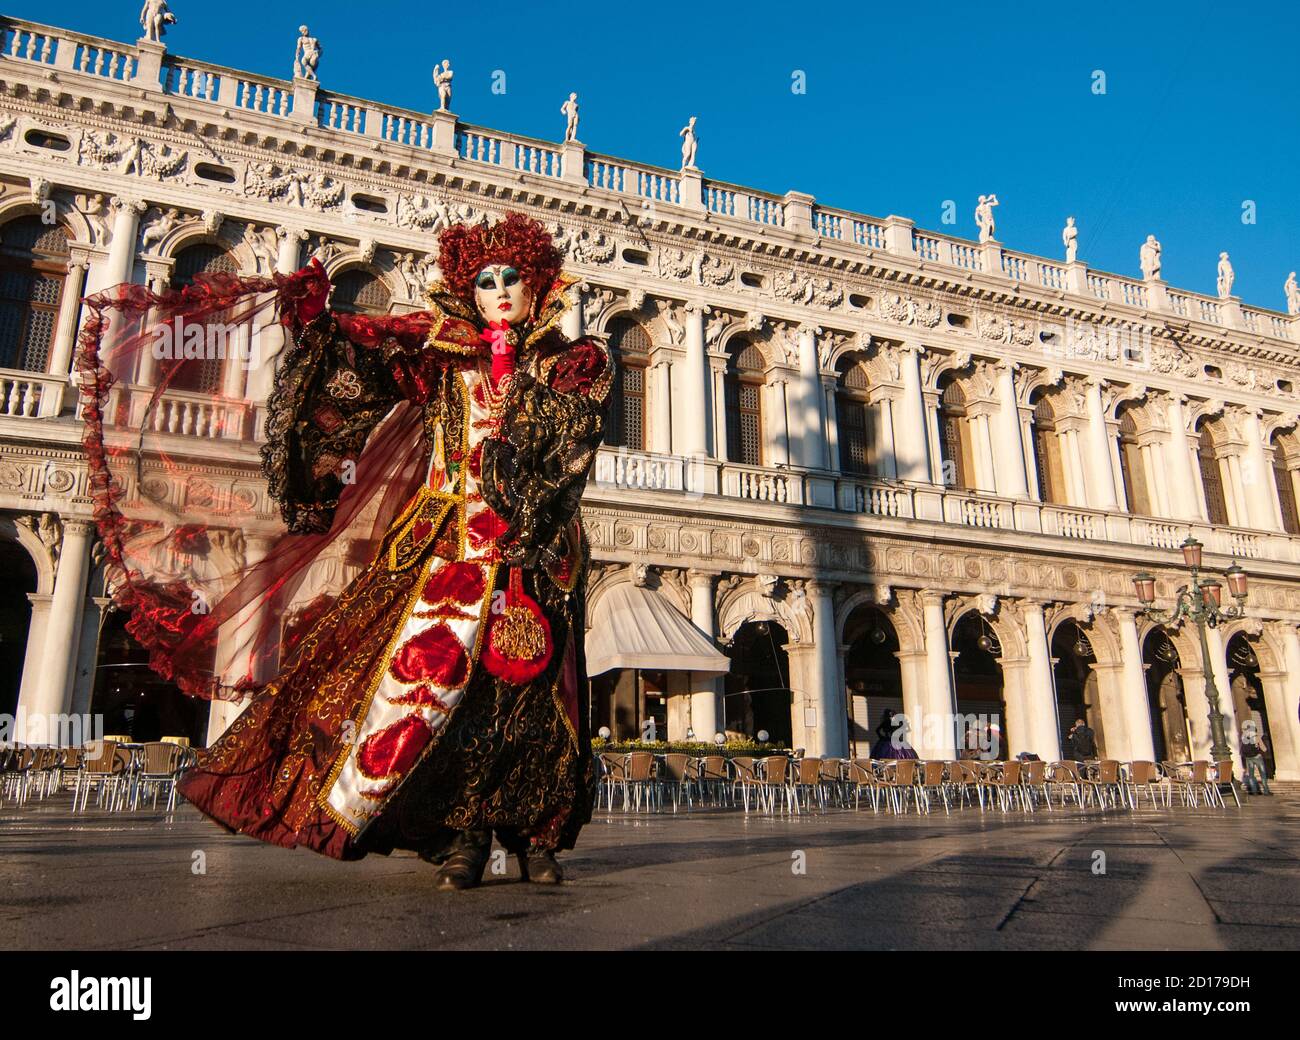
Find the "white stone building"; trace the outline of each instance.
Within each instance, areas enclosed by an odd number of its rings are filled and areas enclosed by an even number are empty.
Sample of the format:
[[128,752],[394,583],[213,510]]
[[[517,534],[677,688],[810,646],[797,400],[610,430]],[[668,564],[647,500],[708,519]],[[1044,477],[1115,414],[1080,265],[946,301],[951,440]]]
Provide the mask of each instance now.
[[[796,191],[778,197],[707,178],[692,165],[678,172],[462,123],[449,111],[422,114],[331,93],[315,77],[283,82],[172,55],[157,41],[128,45],[11,19],[0,19],[0,689],[0,711],[105,713],[111,731],[152,711],[154,728],[220,731],[232,709],[204,716],[146,675],[103,597],[70,367],[82,296],[126,280],[179,285],[199,271],[290,272],[318,254],[335,282],[335,304],[379,311],[417,309],[438,228],[519,208],[550,224],[583,282],[568,330],[607,333],[622,366],[609,441],[583,505],[594,552],[588,639],[604,671],[591,682],[596,722],[630,735],[650,715],[674,737],[762,729],[811,753],[864,753],[880,710],[905,708],[914,721],[965,714],[992,716],[1005,753],[1059,757],[1061,734],[1078,714],[1090,719],[1106,755],[1123,759],[1205,756],[1209,743],[1203,662],[1195,629],[1155,629],[1136,608],[1132,573],[1152,570],[1164,605],[1184,578],[1177,546],[1189,533],[1204,542],[1211,570],[1239,560],[1251,575],[1248,619],[1210,632],[1208,642],[1232,744],[1246,712],[1267,726],[1277,776],[1300,780],[1300,521],[1297,517],[1300,319],[1133,278],[918,229],[910,219],[835,211]],[[197,361],[146,417],[152,374],[147,361],[118,388],[118,421],[149,424],[192,466],[172,500],[202,517],[205,504],[232,497],[254,505],[258,521],[212,547],[242,561],[263,550],[279,523],[256,464],[270,368]],[[913,728],[922,756],[953,756],[961,725]],[[732,659],[721,677],[710,639]],[[223,389],[220,407],[192,391]]]

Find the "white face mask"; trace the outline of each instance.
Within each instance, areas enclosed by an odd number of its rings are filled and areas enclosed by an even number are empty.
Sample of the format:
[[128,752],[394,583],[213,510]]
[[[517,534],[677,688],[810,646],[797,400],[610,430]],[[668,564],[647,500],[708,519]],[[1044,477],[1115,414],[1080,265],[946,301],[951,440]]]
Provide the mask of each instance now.
[[498,264],[485,267],[475,279],[475,300],[478,311],[487,322],[505,321],[515,325],[527,316],[532,300],[532,293],[518,270],[508,265]]

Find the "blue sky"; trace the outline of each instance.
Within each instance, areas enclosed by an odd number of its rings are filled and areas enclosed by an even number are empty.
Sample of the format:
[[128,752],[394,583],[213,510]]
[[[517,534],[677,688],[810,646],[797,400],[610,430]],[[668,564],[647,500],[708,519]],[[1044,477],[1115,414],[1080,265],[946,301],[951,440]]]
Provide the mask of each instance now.
[[[580,92],[582,139],[592,151],[673,167],[681,161],[678,131],[691,113],[699,116],[699,164],[707,177],[776,192],[804,190],[822,203],[879,216],[898,213],[925,227],[975,237],[972,212],[979,193],[998,193],[998,237],[1009,248],[1057,257],[1065,215],[1073,214],[1080,228],[1080,257],[1096,268],[1137,276],[1138,246],[1149,231],[1163,241],[1165,278],[1173,285],[1213,294],[1218,251],[1230,251],[1245,302],[1284,310],[1282,282],[1300,263],[1300,5],[1285,3],[1032,4],[791,5],[759,2],[522,4],[501,0],[464,4],[394,2],[282,4],[172,0],[179,22],[166,37],[173,53],[288,78],[298,24],[305,20],[324,46],[320,80],[327,89],[426,112],[435,105],[432,64],[450,57],[456,76],[453,109],[468,122],[556,141],[564,135],[559,106],[571,89]],[[137,3],[67,0],[52,10],[48,0],[9,0],[5,13],[125,41],[138,37]],[[945,199],[956,202],[957,224],[940,223]],[[491,91],[495,70],[505,72],[505,93]],[[805,94],[790,89],[799,71],[807,78]],[[1097,70],[1105,73],[1105,94],[1092,90]],[[1254,202],[1255,223],[1241,220],[1246,202]]]

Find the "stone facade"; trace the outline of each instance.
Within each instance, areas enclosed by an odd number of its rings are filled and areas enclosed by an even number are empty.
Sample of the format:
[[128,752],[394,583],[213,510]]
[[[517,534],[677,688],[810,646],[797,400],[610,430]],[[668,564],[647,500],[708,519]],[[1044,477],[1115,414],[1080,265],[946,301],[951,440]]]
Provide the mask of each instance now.
[[[611,444],[600,456],[584,507],[595,557],[589,616],[598,625],[602,592],[621,581],[645,583],[725,647],[745,626],[766,623],[783,631],[792,745],[842,755],[862,736],[851,674],[856,642],[880,630],[909,717],[952,715],[967,688],[958,628],[977,624],[995,649],[1004,752],[1061,755],[1061,626],[1078,635],[1086,710],[1104,732],[1107,755],[1124,759],[1158,756],[1149,648],[1158,640],[1174,670],[1191,752],[1204,757],[1209,745],[1201,651],[1194,629],[1159,635],[1136,609],[1131,573],[1152,570],[1164,604],[1182,581],[1177,545],[1191,532],[1204,543],[1209,568],[1239,560],[1251,573],[1250,617],[1209,636],[1220,691],[1234,745],[1239,713],[1254,704],[1267,720],[1278,775],[1300,780],[1300,594],[1298,318],[1133,278],[920,230],[904,217],[875,218],[823,207],[801,192],[774,196],[707,179],[694,165],[673,171],[462,123],[449,111],[420,114],[329,93],[315,77],[278,81],[171,55],[158,41],[128,45],[3,18],[0,63],[0,236],[9,265],[51,271],[47,315],[31,318],[0,367],[0,540],[20,545],[31,561],[31,618],[18,702],[33,712],[90,711],[103,590],[89,515],[70,367],[82,296],[127,280],[165,285],[201,254],[243,274],[293,271],[315,254],[340,287],[351,272],[359,304],[410,311],[433,269],[433,234],[448,223],[522,210],[552,227],[580,284],[566,332],[608,333],[626,370]],[[192,509],[230,495],[251,506],[258,520],[224,548],[246,554],[277,531],[255,458],[274,361],[208,372],[225,403],[170,389],[147,420],[198,464],[172,497]],[[681,673],[666,680],[670,735],[738,728],[725,714],[722,682]],[[118,389],[125,424],[144,422],[152,376],[147,361]],[[63,238],[10,249],[5,230],[37,216]],[[922,755],[953,756],[952,725],[915,734]],[[268,329],[253,354],[272,358],[278,345]]]

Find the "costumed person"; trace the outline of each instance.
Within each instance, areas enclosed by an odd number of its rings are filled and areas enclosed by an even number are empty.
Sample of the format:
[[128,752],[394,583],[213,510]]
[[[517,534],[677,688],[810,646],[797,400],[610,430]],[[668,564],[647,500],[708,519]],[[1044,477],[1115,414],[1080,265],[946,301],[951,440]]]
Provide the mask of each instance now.
[[897,714],[890,709],[885,709],[875,730],[877,740],[871,749],[872,759],[917,759],[917,754],[908,741],[909,726],[905,715]]
[[[302,846],[342,860],[407,848],[439,866],[437,887],[459,889],[480,884],[494,833],[531,881],[561,881],[555,851],[571,848],[591,812],[595,786],[585,699],[579,696],[587,550],[577,507],[602,433],[613,364],[603,342],[587,337],[567,341],[559,327],[571,284],[549,233],[524,214],[512,213],[494,225],[450,226],[439,236],[439,270],[422,312],[378,317],[332,312],[326,305],[331,283],[317,260],[296,274],[268,279],[206,274],[183,290],[157,293],[133,284],[93,296],[80,357],[92,486],[114,604],[133,613],[127,629],[150,649],[152,666],[192,695],[250,701],[179,783],[183,796],[226,828],[286,847]],[[164,330],[220,321],[267,337],[276,323],[253,323],[273,308],[288,337],[268,406],[261,466],[287,528],[260,558],[216,565],[255,511],[248,488],[197,498],[165,490],[186,481],[165,421],[124,415],[112,385]],[[361,567],[341,593],[310,598],[313,576],[329,561]],[[153,410],[183,361],[162,361],[148,407]]]

